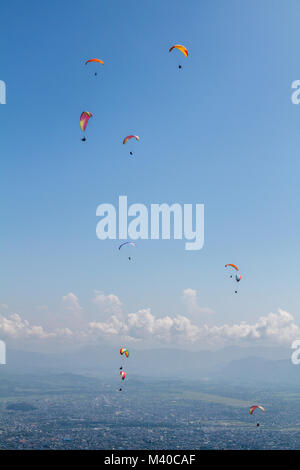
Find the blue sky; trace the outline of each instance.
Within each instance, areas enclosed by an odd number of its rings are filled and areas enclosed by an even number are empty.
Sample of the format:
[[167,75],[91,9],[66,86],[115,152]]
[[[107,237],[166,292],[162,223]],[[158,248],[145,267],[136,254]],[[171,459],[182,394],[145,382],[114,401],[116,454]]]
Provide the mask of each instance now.
[[[35,323],[40,319],[35,305],[48,305],[51,312],[58,311],[62,296],[73,291],[88,311],[94,290],[117,294],[129,312],[150,306],[155,315],[180,313],[182,291],[188,287],[197,291],[199,306],[213,308],[215,322],[251,321],[281,307],[290,312],[300,321],[298,286],[299,260],[299,134],[300,107],[291,103],[291,82],[300,78],[298,13],[300,8],[297,1],[196,1],[91,1],[84,3],[78,1],[24,2],[14,0],[1,6],[1,53],[0,78],[7,84],[7,104],[0,107],[2,152],[0,178],[1,186],[0,301]],[[96,207],[102,202],[117,203],[118,195],[128,195],[128,203],[205,203],[205,246],[200,252],[186,252],[183,241],[139,241],[133,264],[120,257],[114,241],[101,242],[96,237]],[[238,263],[244,277],[237,297],[224,270],[224,263]],[[94,114],[88,127],[86,144],[80,141],[79,116],[84,109]],[[178,72],[179,54],[169,54],[168,49],[173,43],[183,43],[190,51],[189,59],[180,58],[183,68]],[[134,145],[135,157],[131,160],[121,140],[129,133],[137,133],[141,140]],[[89,57],[101,57],[105,63],[96,76],[83,64]]]

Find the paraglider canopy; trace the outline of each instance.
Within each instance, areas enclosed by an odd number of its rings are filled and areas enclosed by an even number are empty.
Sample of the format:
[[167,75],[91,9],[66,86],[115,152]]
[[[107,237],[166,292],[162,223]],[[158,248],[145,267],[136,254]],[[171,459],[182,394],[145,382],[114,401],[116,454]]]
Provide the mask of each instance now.
[[172,46],[169,50],[170,53],[173,49],[177,49],[182,52],[185,56],[186,57],[188,57],[188,51],[185,46],[181,45],[176,45]]
[[236,265],[229,263],[230,264],[226,264],[225,267],[225,268],[229,267],[229,266],[234,268],[234,269],[238,271],[239,269]]
[[122,348],[120,349],[120,353],[122,356],[124,353],[127,358],[129,357],[129,353],[128,349],[124,348]]
[[93,116],[92,113],[88,112],[89,111],[85,111],[81,113],[80,120],[80,127],[83,132],[84,132],[87,126],[89,119]]
[[140,136],[134,135],[129,135],[125,137],[123,141],[123,144],[126,144],[127,141],[133,138],[135,138],[138,142],[140,138],[138,137]]
[[[130,139],[136,139],[138,142],[140,138],[138,137],[140,136],[134,135],[129,135],[127,136],[123,139],[123,145],[127,143]],[[133,153],[131,150],[130,153],[131,157],[133,154]]]
[[86,65],[91,62],[97,62],[103,65],[104,65],[104,62],[102,60],[95,58],[91,59],[90,59],[85,62],[85,66]]
[[136,243],[132,242],[127,241],[129,242],[124,242],[120,245],[118,249],[120,250],[123,246],[128,245],[132,245],[130,246],[136,247]]
[[256,409],[260,409],[261,411],[265,412],[265,408],[263,406],[259,405],[253,405],[255,406],[251,406],[249,410],[249,414],[250,412],[251,416]]
[[[181,45],[176,45],[172,46],[169,50],[170,53],[173,49],[176,49],[183,53],[186,58],[188,57],[188,51],[185,46]],[[181,68],[182,70],[182,66],[180,63],[178,66],[179,71]]]

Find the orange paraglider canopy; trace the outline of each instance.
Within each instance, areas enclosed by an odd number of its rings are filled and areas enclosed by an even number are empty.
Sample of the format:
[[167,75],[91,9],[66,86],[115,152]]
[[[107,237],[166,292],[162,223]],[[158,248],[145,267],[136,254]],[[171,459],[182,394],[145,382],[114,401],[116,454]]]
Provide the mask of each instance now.
[[184,47],[186,46],[180,45],[176,45],[172,46],[169,50],[170,53],[173,49],[177,49],[181,51],[185,56],[186,57],[188,57],[188,50]]
[[236,265],[232,264],[228,263],[230,264],[226,264],[225,267],[231,266],[232,267],[238,271],[239,269]]
[[89,63],[90,62],[97,62],[102,64],[103,66],[104,64],[104,62],[102,60],[95,58],[91,59],[90,59],[85,62],[85,65]]

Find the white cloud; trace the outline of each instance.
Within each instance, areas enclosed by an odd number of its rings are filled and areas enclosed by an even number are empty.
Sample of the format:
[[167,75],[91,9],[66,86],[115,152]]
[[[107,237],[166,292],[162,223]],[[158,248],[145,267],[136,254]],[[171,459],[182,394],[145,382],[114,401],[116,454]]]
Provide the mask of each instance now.
[[62,297],[62,311],[55,319],[56,325],[62,327],[68,327],[80,329],[84,324],[85,322],[83,314],[83,309],[80,304],[78,297],[73,293],[71,292],[66,295]]
[[116,316],[111,316],[108,322],[90,322],[88,326],[89,330],[89,331],[92,335],[94,334],[102,336],[112,336],[121,335],[127,333],[128,329],[126,324],[119,320]]
[[93,301],[99,310],[100,313],[105,314],[112,314],[117,316],[118,318],[122,318],[123,314],[122,313],[122,303],[118,297],[116,295],[112,294],[105,295],[103,292],[99,291],[95,291],[94,293],[95,295]]
[[74,313],[77,313],[81,311],[83,309],[82,308],[79,303],[78,297],[74,294],[71,292],[64,296],[63,295],[62,301],[64,309],[65,309]]
[[196,335],[198,331],[198,327],[192,324],[190,320],[183,316],[175,316],[177,317],[166,316],[161,318],[157,318],[152,314],[150,309],[143,309],[135,313],[129,314],[127,324],[130,336],[143,339],[152,339],[167,342],[177,341],[181,339],[185,339],[188,341],[194,341]]
[[284,344],[290,345],[295,338],[300,338],[300,328],[294,321],[294,317],[289,313],[281,309],[279,309],[278,313],[270,313],[265,316],[261,316],[255,323],[251,324],[244,321],[238,324],[230,325],[213,326],[209,328],[207,326],[203,328],[202,336],[210,342],[218,343],[222,344],[226,343],[243,342],[256,342]]
[[300,328],[294,321],[293,315],[281,309],[276,314],[272,313],[261,317],[254,323],[241,322],[237,324],[230,325],[226,324],[218,326],[210,326],[206,324],[202,326],[194,324],[190,319],[185,316],[179,315],[173,317],[169,316],[157,318],[152,314],[150,309],[142,309],[135,313],[128,314],[126,321],[119,321],[114,315],[108,322],[94,322],[90,323],[90,329],[99,334],[105,336],[109,335],[114,336],[121,335],[125,335],[137,341],[151,341],[176,344],[184,344],[188,345],[200,343],[201,347],[208,346],[223,346],[229,344],[253,343],[284,344],[290,345],[293,340],[300,337]]
[[45,330],[43,326],[37,325],[31,325],[27,320],[23,320],[19,314],[14,313],[6,317],[0,314],[0,335],[1,339],[22,340],[44,340],[58,338],[62,338],[64,339],[72,337],[74,334],[70,329],[66,328],[61,329],[57,329],[50,331]]
[[13,339],[26,338],[36,338],[43,339],[49,337],[49,334],[46,333],[42,326],[38,326],[30,325],[27,320],[23,320],[18,314],[15,313],[7,317],[0,315],[0,329],[1,335],[4,339],[8,337]]
[[[107,341],[125,339],[148,346],[160,344],[179,345],[187,347],[193,345],[202,349],[206,347],[220,347],[230,344],[286,344],[290,346],[293,340],[300,338],[300,328],[295,322],[293,315],[286,311],[279,309],[278,312],[259,317],[257,321],[252,323],[244,321],[234,324],[212,325],[196,323],[186,315],[168,315],[157,317],[152,313],[150,308],[145,308],[126,315],[122,313],[122,303],[116,295],[112,294],[107,295],[97,291],[93,300],[100,310],[106,312],[107,318],[100,321],[96,320],[89,322],[82,317],[80,322],[72,321],[71,326],[49,330],[40,325],[32,325],[17,314],[8,315],[0,314],[0,338],[16,340],[22,339],[26,340],[35,339],[44,340],[53,339],[72,342],[77,345],[101,341]],[[63,297],[64,308],[75,315],[83,311],[75,294],[70,293]],[[196,292],[191,289],[185,289],[184,294],[191,302],[191,308],[195,306],[196,298]]]
[[206,314],[211,314],[215,312],[212,309],[199,306],[197,300],[197,291],[193,289],[189,288],[188,288],[183,291],[183,297],[182,295],[183,302],[187,310],[187,312],[190,316],[197,317],[195,318],[200,317]]

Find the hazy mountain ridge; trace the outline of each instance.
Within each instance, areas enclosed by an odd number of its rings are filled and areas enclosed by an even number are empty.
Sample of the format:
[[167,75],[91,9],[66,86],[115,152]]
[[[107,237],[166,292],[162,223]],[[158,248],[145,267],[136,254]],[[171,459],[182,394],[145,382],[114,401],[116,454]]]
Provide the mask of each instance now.
[[56,354],[41,354],[36,352],[8,350],[7,355],[7,364],[0,369],[0,374],[20,373],[24,374],[33,372],[46,373],[65,373],[110,376],[114,376],[119,368],[121,363],[132,377],[169,377],[199,379],[207,380],[212,379],[247,382],[252,381],[269,382],[300,383],[300,369],[291,363],[291,350],[287,348],[248,348],[230,347],[215,351],[203,351],[193,352],[176,349],[144,350],[131,350],[130,358],[126,360],[119,355],[119,351],[114,348],[98,348],[90,347],[76,352],[62,355]]

